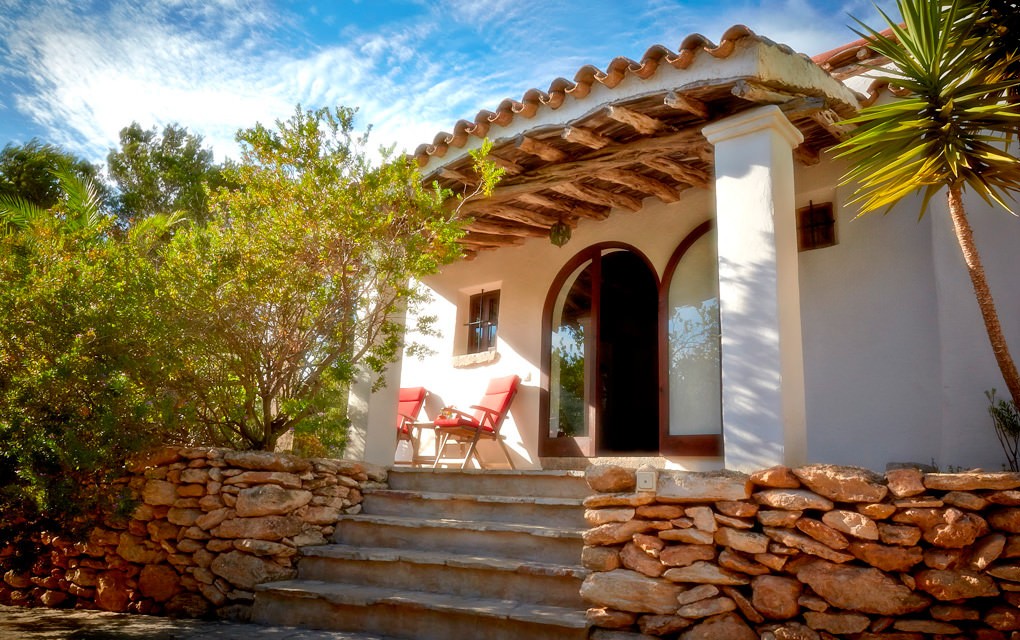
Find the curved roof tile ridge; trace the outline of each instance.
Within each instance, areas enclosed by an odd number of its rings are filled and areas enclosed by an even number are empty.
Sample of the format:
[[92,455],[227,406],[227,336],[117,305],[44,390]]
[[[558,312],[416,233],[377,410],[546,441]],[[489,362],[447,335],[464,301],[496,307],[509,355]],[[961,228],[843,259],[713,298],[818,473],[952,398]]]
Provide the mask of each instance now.
[[454,133],[440,132],[434,138],[432,144],[420,144],[412,154],[421,167],[428,163],[429,157],[443,157],[451,146],[464,147],[469,136],[484,137],[492,126],[507,126],[518,116],[531,119],[543,105],[555,110],[562,106],[568,94],[577,99],[587,98],[596,82],[612,90],[629,75],[634,75],[643,80],[653,77],[663,62],[681,71],[692,64],[699,52],[703,51],[715,58],[725,58],[731,55],[742,38],[750,38],[779,47],[788,54],[793,50],[784,45],[779,45],[755,33],[744,25],[736,24],[725,30],[718,45],[702,35],[695,33],[684,38],[676,52],[660,44],[651,45],[639,62],[623,56],[612,59],[604,71],[593,65],[584,65],[577,70],[572,81],[559,77],[553,80],[546,92],[533,87],[527,90],[519,101],[509,98],[503,100],[494,111],[480,110],[472,121],[460,120],[454,125]]

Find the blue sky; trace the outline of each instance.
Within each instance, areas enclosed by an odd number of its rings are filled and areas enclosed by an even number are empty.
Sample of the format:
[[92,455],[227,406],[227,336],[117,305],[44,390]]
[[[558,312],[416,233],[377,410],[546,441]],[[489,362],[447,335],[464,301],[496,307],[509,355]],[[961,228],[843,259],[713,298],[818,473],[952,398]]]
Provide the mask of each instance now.
[[[372,141],[409,150],[483,108],[493,109],[504,97],[519,98],[528,87],[546,89],[556,76],[571,78],[584,63],[603,68],[617,55],[638,59],[654,43],[676,49],[687,35],[698,32],[716,41],[729,26],[741,22],[762,35],[812,56],[854,39],[848,13],[879,25],[871,0],[350,0],[0,0],[0,145],[36,138],[58,144],[97,163],[116,145],[118,130],[136,120],[145,127],[176,122],[201,135],[220,159],[238,154],[233,138],[236,129],[287,117],[298,103],[310,108],[340,104],[359,107],[359,125],[372,125]],[[888,8],[892,0],[879,0],[878,5]]]

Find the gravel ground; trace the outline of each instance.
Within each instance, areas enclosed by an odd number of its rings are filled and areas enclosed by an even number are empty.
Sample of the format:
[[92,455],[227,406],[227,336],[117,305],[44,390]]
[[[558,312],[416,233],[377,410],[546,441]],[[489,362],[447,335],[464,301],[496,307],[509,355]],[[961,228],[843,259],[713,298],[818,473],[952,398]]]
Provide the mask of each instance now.
[[0,640],[56,640],[60,639],[89,640],[364,640],[387,640],[378,636],[345,632],[320,631],[285,627],[185,619],[172,619],[161,617],[111,613],[99,611],[9,607],[0,605]]

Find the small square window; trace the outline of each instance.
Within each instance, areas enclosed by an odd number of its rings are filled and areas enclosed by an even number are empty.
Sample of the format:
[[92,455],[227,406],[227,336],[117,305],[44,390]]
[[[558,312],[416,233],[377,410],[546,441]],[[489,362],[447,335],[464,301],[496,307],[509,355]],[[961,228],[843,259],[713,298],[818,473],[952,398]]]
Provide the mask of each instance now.
[[803,207],[797,210],[798,247],[799,251],[803,251],[827,247],[837,244],[835,230],[835,223],[832,202],[815,205],[811,202],[808,207]]
[[499,291],[495,290],[472,295],[469,304],[468,339],[468,353],[479,353],[496,349],[496,343],[499,303]]

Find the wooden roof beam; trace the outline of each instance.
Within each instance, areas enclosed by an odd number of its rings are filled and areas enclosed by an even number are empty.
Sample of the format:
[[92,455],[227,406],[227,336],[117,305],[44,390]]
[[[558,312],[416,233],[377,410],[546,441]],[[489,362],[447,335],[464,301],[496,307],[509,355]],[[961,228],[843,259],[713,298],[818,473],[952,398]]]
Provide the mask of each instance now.
[[605,204],[635,212],[642,208],[641,200],[628,195],[593,186],[586,185],[576,182],[567,182],[551,186],[551,189],[569,197],[595,204]]
[[701,119],[708,119],[710,114],[708,106],[704,101],[672,91],[669,91],[664,98],[664,104],[674,109],[684,111]]
[[505,175],[510,176],[518,175],[524,172],[524,167],[512,161],[491,154],[486,158],[493,162],[498,167],[504,169]]
[[560,221],[559,217],[544,214],[527,209],[506,204],[492,203],[483,200],[476,202],[477,206],[469,208],[479,213],[536,227],[548,228]]
[[464,237],[460,239],[460,244],[485,247],[498,247],[519,245],[524,242],[524,238],[516,236],[491,234],[469,231]]
[[710,181],[710,177],[708,173],[698,168],[681,163],[665,157],[651,157],[642,161],[642,164],[666,174],[677,180],[699,188],[708,188]]
[[591,149],[601,149],[611,142],[611,140],[590,130],[580,127],[573,127],[567,126],[561,135],[564,140],[582,145]]
[[623,106],[610,106],[606,107],[606,116],[615,121],[630,126],[638,132],[645,135],[649,135],[657,132],[667,127],[659,120],[624,107]]
[[777,91],[756,83],[745,80],[738,80],[731,90],[732,94],[737,97],[748,101],[763,104],[780,104],[792,101],[799,97],[793,94]]
[[460,171],[447,167],[443,167],[439,172],[439,177],[459,182],[469,187],[473,187],[478,184],[478,180],[476,177],[470,176]]
[[607,169],[597,173],[595,177],[626,186],[643,193],[651,193],[665,203],[676,202],[680,197],[676,189],[660,181],[635,172],[622,169]]
[[810,166],[818,164],[820,161],[820,155],[819,151],[804,144],[799,144],[793,151],[794,159],[804,165]]
[[[642,138],[626,143],[616,143],[570,161],[541,167],[529,171],[525,174],[502,181],[491,196],[483,200],[465,203],[465,207],[487,206],[495,202],[504,203],[517,198],[524,193],[531,193],[547,189],[555,189],[567,183],[576,183],[590,177],[596,177],[600,170],[622,168],[635,164],[649,155],[684,154],[701,159],[709,164],[713,162],[713,148],[696,129],[688,129],[677,133],[656,137]],[[615,206],[631,207],[609,200]]]
[[836,139],[841,141],[846,139],[855,127],[847,125],[839,123],[840,117],[836,112],[830,109],[825,109],[813,113],[809,116],[813,121],[829,133]]
[[528,205],[550,209],[559,213],[564,213],[599,220],[608,218],[608,207],[604,206],[595,208],[580,204],[573,200],[567,201],[551,198],[535,193],[526,193],[521,195],[516,199]]
[[537,140],[531,137],[521,135],[516,142],[516,147],[524,152],[538,157],[549,162],[561,162],[567,158],[566,153],[546,143]]
[[503,221],[484,219],[474,219],[464,227],[471,232],[476,232],[494,234],[509,235],[523,237],[544,237],[548,236],[548,229],[523,225],[519,223],[511,223]]

